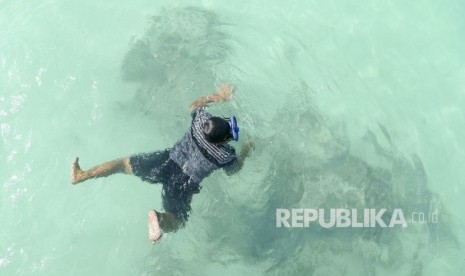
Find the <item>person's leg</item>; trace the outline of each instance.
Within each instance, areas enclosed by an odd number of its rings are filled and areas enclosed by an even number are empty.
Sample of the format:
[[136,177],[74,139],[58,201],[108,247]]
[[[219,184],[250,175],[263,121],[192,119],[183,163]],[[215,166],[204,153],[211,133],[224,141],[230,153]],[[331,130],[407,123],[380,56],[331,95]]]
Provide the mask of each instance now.
[[92,178],[105,177],[117,173],[133,174],[129,158],[123,158],[104,163],[88,170],[82,170],[79,165],[79,158],[76,158],[72,165],[72,178],[71,180],[72,184],[77,184]]
[[167,212],[163,213],[153,210],[148,211],[148,217],[149,239],[154,244],[161,238],[163,233],[174,232],[178,230],[183,224],[177,220],[175,216],[171,213]]
[[[184,185],[174,182],[176,183],[165,184],[163,188],[163,192],[162,196],[163,206],[166,212],[160,212],[153,210],[149,211],[148,216],[149,238],[154,245],[162,236],[162,233],[175,232],[184,226],[187,220],[191,210],[190,204],[195,191],[186,191]],[[180,182],[188,185],[186,182]]]

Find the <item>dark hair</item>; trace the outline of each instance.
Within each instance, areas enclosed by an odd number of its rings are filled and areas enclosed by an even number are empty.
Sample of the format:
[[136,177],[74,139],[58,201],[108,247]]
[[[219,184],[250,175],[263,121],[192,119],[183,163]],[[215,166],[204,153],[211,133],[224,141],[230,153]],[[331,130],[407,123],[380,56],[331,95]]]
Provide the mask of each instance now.
[[211,117],[204,123],[203,128],[203,132],[207,141],[211,143],[221,143],[225,142],[229,139],[231,138],[230,127],[230,125],[228,121],[223,118],[217,117]]

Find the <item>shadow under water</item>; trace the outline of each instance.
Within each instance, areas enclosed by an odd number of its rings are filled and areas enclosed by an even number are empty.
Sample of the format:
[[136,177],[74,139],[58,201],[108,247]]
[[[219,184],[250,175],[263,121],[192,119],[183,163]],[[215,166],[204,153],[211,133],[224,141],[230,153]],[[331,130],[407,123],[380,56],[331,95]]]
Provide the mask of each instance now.
[[[201,95],[213,89],[217,78],[215,67],[224,62],[232,51],[231,47],[226,43],[229,38],[227,34],[220,29],[224,24],[214,12],[194,7],[172,9],[164,8],[156,15],[151,18],[149,28],[142,37],[132,39],[130,49],[124,57],[122,64],[122,76],[123,80],[140,84],[135,96],[137,106],[144,112],[152,114],[161,109],[175,109],[179,106],[185,109],[191,99],[185,95]],[[162,104],[170,101],[170,105]]]
[[[259,262],[268,267],[267,273],[275,275],[299,275],[304,272],[308,275],[372,275],[407,271],[412,275],[422,275],[424,264],[431,261],[438,252],[457,249],[457,241],[450,228],[447,213],[437,195],[428,189],[428,177],[419,155],[405,156],[392,144],[387,128],[379,124],[379,129],[368,130],[363,138],[366,150],[363,158],[352,152],[346,128],[343,124],[331,123],[312,102],[308,86],[301,85],[291,91],[289,99],[274,119],[274,125],[285,126],[286,131],[276,131],[274,135],[259,143],[254,154],[260,160],[267,160],[266,155],[271,154],[270,163],[266,164],[262,161],[257,166],[270,169],[261,180],[243,184],[249,186],[250,195],[234,202],[234,206],[221,207],[228,198],[218,198],[220,213],[224,208],[233,209],[240,207],[240,212],[229,214],[224,225],[215,225],[210,234],[220,240],[212,243],[212,250],[227,244],[233,248],[222,248],[227,252],[233,250],[250,263]],[[399,225],[392,228],[373,227],[367,228],[323,228],[314,222],[309,228],[276,228],[276,208],[307,208],[327,210],[325,217],[331,208],[359,209],[358,217],[362,216],[363,208],[388,209],[382,219],[388,225],[393,209],[402,209],[408,227],[403,228]],[[440,215],[437,223],[414,223],[411,214],[415,212],[420,212],[426,215],[435,213]],[[239,223],[244,226],[229,229],[227,225]],[[229,234],[225,236],[216,234],[223,230]],[[212,261],[217,261],[213,255]]]

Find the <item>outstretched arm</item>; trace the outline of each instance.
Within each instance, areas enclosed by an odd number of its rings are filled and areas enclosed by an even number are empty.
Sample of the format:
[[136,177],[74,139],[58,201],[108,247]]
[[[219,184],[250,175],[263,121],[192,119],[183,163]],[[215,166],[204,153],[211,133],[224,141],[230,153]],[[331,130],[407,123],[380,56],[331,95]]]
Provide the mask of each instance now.
[[215,93],[209,96],[205,96],[200,98],[195,101],[190,105],[189,110],[191,113],[196,109],[204,106],[209,103],[216,102],[227,101],[231,100],[233,87],[227,84],[222,84]]

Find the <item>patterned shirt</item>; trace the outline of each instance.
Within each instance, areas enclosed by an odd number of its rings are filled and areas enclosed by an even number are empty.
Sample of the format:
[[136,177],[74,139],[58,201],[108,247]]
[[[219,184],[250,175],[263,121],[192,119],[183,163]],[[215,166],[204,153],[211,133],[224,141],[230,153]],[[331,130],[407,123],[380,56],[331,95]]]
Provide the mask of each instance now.
[[182,168],[183,172],[190,176],[193,181],[199,183],[212,172],[218,168],[222,168],[226,170],[232,170],[237,160],[234,148],[226,144],[218,146],[207,141],[203,133],[203,125],[212,115],[207,112],[202,108],[197,108],[192,114],[193,120],[189,130],[175,145],[171,150],[170,154],[170,158],[178,164]]

